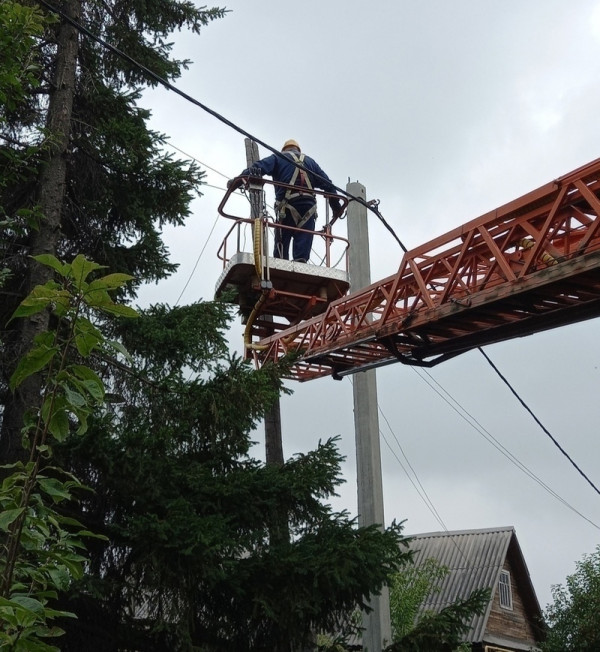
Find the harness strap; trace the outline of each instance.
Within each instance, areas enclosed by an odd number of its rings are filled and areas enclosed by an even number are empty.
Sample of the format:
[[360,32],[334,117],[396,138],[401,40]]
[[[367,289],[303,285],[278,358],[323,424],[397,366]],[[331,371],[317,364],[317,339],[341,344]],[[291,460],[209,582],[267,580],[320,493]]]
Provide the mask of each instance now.
[[[313,189],[308,175],[305,170],[302,169],[296,165],[292,176],[288,184],[301,188],[307,188],[309,191]],[[285,200],[295,199],[304,196],[309,195],[314,197],[314,194],[310,192],[295,191],[291,189],[287,189],[285,196]],[[304,164],[305,154],[301,153],[299,157],[293,152],[286,152],[285,154],[290,156],[295,163]]]
[[317,208],[316,204],[313,204],[302,216],[300,213],[295,207],[290,204],[284,199],[276,205],[280,221],[284,220],[286,209],[290,213],[297,227],[302,228],[311,217],[316,214]]
[[[289,211],[297,227],[300,228],[316,214],[317,207],[316,202],[302,215],[296,207],[291,204],[292,200],[304,198],[308,196],[315,198],[312,192],[313,188],[307,172],[296,165],[289,184],[301,188],[306,188],[309,192],[300,190],[287,189],[283,199],[277,203],[277,209],[281,222],[285,217],[285,210]],[[296,163],[304,164],[305,154],[301,153],[299,157],[293,152],[289,151],[284,154],[289,157]]]

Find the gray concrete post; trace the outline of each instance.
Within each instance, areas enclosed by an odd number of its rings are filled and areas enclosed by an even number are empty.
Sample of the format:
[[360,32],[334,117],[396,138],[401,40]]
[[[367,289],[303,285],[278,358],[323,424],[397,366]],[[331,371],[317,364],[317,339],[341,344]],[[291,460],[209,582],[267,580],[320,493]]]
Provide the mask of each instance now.
[[[376,370],[370,370],[354,374],[353,379],[354,413],[357,470],[358,500],[358,521],[361,526],[377,524],[384,528],[384,512],[376,376]],[[348,238],[350,246],[349,253],[349,271],[352,293],[371,284],[367,213],[366,206],[356,201],[350,201],[347,211]],[[389,598],[389,591],[385,586],[380,595],[371,597],[370,606],[374,609],[368,614],[363,614],[363,650],[370,652],[380,652],[384,645],[391,643],[391,632]],[[366,201],[366,188],[357,182],[347,184],[347,192]]]

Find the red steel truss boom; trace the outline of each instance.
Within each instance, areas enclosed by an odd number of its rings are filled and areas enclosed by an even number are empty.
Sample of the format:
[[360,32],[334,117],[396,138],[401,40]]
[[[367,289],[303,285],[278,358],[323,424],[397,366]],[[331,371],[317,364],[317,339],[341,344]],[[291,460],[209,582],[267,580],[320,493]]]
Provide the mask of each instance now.
[[298,356],[291,376],[302,381],[328,375],[336,377],[398,361],[412,365],[431,366],[478,346],[527,335],[600,315],[600,158],[585,166],[406,253],[396,274],[331,303],[323,314],[260,340],[251,353],[258,364],[278,360],[290,352]]

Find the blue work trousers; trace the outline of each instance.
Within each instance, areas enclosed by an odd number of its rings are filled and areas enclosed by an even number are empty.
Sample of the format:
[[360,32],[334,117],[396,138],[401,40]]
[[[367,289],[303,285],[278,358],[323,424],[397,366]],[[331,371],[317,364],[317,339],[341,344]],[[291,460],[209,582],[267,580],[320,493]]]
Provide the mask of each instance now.
[[[316,220],[316,215],[314,215],[302,226],[301,230],[295,231],[284,228],[275,228],[275,237],[274,258],[289,259],[289,254],[290,244],[293,240],[292,249],[293,261],[308,262],[311,252],[313,236]],[[296,227],[296,224],[292,216],[286,211],[285,218],[280,222],[283,226]],[[304,212],[310,208],[309,205]],[[298,211],[303,214],[302,210]]]

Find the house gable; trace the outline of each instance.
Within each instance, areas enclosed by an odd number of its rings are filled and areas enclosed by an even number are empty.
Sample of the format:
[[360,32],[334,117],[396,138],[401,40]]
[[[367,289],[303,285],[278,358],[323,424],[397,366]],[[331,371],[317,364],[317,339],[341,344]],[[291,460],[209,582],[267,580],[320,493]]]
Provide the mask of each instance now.
[[511,645],[513,650],[516,645],[521,646],[516,648],[527,650],[536,645],[536,640],[540,634],[534,626],[527,607],[527,600],[523,597],[524,592],[523,581],[519,574],[512,566],[508,558],[501,569],[509,574],[512,603],[511,608],[504,607],[501,603],[500,587],[498,582],[492,598],[491,605],[483,637],[483,642],[499,646]]
[[[490,529],[417,534],[409,545],[414,552],[414,562],[418,566],[430,557],[449,569],[449,574],[425,600],[421,606],[421,612],[428,610],[437,612],[457,600],[467,598],[475,589],[488,588],[492,597],[484,614],[474,617],[469,625],[469,631],[465,638],[475,649],[482,650],[489,646],[505,650],[530,650],[542,639],[541,612],[515,532],[512,527]],[[505,606],[501,606],[498,585],[502,570],[510,577],[510,602],[504,585]]]

